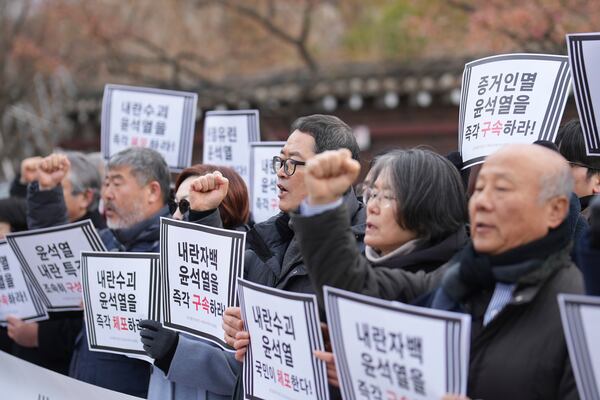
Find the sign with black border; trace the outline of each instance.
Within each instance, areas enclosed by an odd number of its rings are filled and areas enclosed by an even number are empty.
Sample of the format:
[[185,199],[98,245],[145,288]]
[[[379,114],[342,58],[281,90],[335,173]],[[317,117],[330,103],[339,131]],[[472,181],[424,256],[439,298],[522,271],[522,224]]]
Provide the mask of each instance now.
[[[469,359],[471,319],[469,315],[418,307],[357,294],[325,286],[324,298],[330,335],[343,398],[347,400],[363,399],[361,393],[381,393],[391,398],[440,399],[447,393],[466,394]],[[385,365],[385,369],[378,369],[377,365]]]
[[81,267],[85,318],[89,349],[93,351],[99,351],[120,354],[152,362],[151,358],[146,355],[139,335],[139,321],[147,319],[160,321],[159,307],[160,303],[159,260],[160,256],[156,253],[94,252],[81,252]]
[[80,276],[80,252],[85,251],[107,251],[90,219],[84,221],[53,227],[7,234],[6,238],[26,274],[46,308],[49,312],[80,310],[82,291]]
[[164,326],[208,340],[227,350],[232,350],[224,341],[224,332],[222,326],[222,316],[225,308],[238,305],[237,280],[243,273],[245,241],[245,232],[217,228],[165,218],[161,218],[160,237],[161,274],[163,303],[162,308]]

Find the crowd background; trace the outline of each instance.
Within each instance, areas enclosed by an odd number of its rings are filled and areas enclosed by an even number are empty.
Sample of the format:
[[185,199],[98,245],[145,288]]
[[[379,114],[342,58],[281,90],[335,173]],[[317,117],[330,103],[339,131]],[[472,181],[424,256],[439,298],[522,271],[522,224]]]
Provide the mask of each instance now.
[[[21,158],[51,153],[55,146],[86,151],[98,151],[102,91],[106,82],[195,91],[199,98],[193,163],[201,162],[203,111],[222,108],[232,109],[259,108],[262,140],[286,140],[290,123],[301,114],[336,113],[356,131],[365,162],[388,147],[427,144],[443,154],[456,149],[460,85],[464,62],[489,55],[518,51],[566,54],[564,35],[568,32],[594,32],[600,12],[595,1],[565,0],[501,1],[467,0],[378,0],[366,2],[357,0],[199,0],[147,2],[56,0],[0,0],[0,181],[9,182],[17,173]],[[565,111],[565,121],[577,116],[572,96]]]

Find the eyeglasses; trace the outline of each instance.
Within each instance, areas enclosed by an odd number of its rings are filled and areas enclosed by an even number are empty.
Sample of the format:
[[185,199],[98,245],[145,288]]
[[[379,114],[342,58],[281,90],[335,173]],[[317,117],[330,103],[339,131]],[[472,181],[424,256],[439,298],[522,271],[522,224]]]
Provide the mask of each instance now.
[[186,213],[190,208],[190,204],[188,200],[186,199],[181,199],[178,204],[175,200],[169,200],[169,209],[171,214],[174,214],[177,209],[179,209],[179,210],[182,215]]
[[363,198],[366,205],[369,201],[373,201],[377,202],[378,206],[382,208],[388,208],[393,205],[396,198],[388,192],[381,192],[375,189],[367,187],[363,193]]
[[272,160],[273,173],[277,173],[283,166],[284,172],[287,176],[292,176],[296,170],[296,166],[302,166],[306,164],[306,162],[289,159],[283,159],[275,155]]

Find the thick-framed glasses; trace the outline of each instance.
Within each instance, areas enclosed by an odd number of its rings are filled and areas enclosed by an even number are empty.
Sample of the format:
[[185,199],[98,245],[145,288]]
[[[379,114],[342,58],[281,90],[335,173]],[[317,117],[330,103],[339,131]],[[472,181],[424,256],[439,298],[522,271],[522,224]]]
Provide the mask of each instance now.
[[302,166],[306,164],[306,162],[289,159],[283,159],[277,156],[273,156],[272,162],[273,172],[277,173],[283,166],[284,172],[287,176],[292,176],[295,172],[297,166]]
[[379,207],[383,208],[387,208],[391,207],[394,203],[397,198],[387,191],[379,191],[379,190],[368,187],[364,189],[363,196],[364,203],[367,204],[371,201],[376,202]]
[[179,209],[179,210],[182,215],[186,213],[190,208],[190,204],[188,200],[186,199],[181,199],[178,204],[175,200],[169,200],[169,209],[171,214],[174,214],[177,209]]

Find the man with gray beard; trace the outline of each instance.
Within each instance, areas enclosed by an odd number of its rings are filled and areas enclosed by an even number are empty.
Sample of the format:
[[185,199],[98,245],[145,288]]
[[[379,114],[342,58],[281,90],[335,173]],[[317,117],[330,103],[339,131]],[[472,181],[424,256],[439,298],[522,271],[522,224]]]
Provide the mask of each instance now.
[[[106,173],[101,193],[108,229],[99,230],[99,234],[108,251],[141,252],[159,253],[160,217],[170,217],[168,205],[170,177],[168,167],[162,156],[154,150],[143,148],[129,148],[112,156],[106,167]],[[75,342],[75,346],[68,375],[79,380],[113,390],[139,397],[146,398],[151,369],[149,363],[120,355],[89,351],[86,331],[83,327]],[[45,158],[40,165],[36,184],[30,188],[30,198],[37,198],[36,203],[44,206],[29,211],[42,226],[30,227],[35,228],[59,225],[68,222],[64,200],[60,183],[70,170],[70,163],[64,155],[54,154]]]

